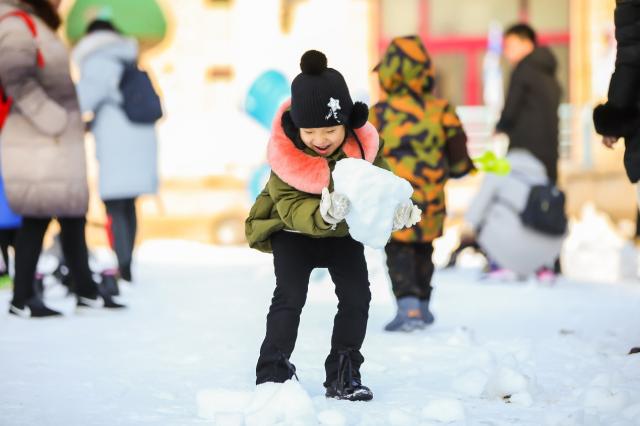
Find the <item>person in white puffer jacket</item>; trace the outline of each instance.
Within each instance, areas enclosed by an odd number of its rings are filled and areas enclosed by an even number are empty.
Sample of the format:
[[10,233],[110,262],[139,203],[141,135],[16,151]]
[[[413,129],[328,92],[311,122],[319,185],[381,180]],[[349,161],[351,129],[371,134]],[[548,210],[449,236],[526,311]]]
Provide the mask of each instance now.
[[96,20],[89,24],[86,34],[72,52],[73,59],[80,69],[81,77],[77,85],[78,95],[82,112],[94,114],[90,129],[95,138],[97,159],[99,163],[99,192],[107,211],[121,278],[131,282],[131,263],[137,227],[137,221],[135,204],[137,196],[157,193],[158,183],[157,160],[157,138],[154,124],[135,123],[129,120],[122,107],[123,100],[119,87],[126,64],[136,63],[138,59],[138,45],[135,39],[121,35],[110,21]]
[[480,189],[465,216],[466,220],[475,231],[478,244],[489,259],[501,268],[511,271],[522,278],[544,269],[550,272],[560,253],[564,237],[547,235],[525,226],[520,216],[525,207],[532,187],[548,183],[548,178],[543,164],[525,149],[515,149],[506,156],[510,163],[512,172],[508,176],[487,175],[481,185]]

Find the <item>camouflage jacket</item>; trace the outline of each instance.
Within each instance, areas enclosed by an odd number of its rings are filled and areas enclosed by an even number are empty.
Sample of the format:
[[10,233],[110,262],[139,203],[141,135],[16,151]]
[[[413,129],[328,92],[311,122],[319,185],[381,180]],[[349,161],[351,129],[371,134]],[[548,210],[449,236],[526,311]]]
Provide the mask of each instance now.
[[437,98],[432,94],[435,72],[430,58],[418,36],[394,38],[376,69],[381,87],[387,97],[373,106],[370,111],[370,122],[378,129],[380,136],[385,142],[383,154],[390,168],[395,174],[408,180],[414,188],[413,200],[423,211],[422,221],[413,227],[395,232],[392,237],[395,241],[410,242],[430,242],[442,235],[446,211],[444,187],[448,177],[462,177],[474,168],[468,154],[466,144],[467,138],[454,107],[445,100]]

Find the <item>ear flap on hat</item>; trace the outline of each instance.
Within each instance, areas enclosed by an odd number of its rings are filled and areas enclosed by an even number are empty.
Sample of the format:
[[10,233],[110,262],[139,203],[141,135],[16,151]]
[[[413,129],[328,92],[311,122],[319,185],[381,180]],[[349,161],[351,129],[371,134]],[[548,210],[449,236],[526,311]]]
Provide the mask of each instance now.
[[281,118],[281,124],[284,132],[287,137],[293,142],[296,147],[300,149],[304,149],[304,145],[300,139],[299,133],[299,129],[295,125],[291,116],[290,111],[285,111]]
[[355,102],[351,111],[348,124],[352,129],[356,129],[360,128],[365,125],[368,120],[369,112],[367,105],[361,102]]

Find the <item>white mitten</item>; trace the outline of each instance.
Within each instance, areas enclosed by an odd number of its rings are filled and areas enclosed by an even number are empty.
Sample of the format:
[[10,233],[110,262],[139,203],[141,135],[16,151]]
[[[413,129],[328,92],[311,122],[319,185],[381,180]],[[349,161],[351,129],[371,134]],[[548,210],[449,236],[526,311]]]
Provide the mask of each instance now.
[[330,193],[326,186],[322,191],[320,206],[320,211],[322,218],[329,224],[334,225],[345,219],[351,208],[351,204],[349,200],[345,195],[338,193]]
[[396,209],[394,214],[393,225],[393,231],[396,231],[406,227],[407,228],[412,227],[420,221],[422,212],[418,207],[410,202],[406,202],[398,205]]

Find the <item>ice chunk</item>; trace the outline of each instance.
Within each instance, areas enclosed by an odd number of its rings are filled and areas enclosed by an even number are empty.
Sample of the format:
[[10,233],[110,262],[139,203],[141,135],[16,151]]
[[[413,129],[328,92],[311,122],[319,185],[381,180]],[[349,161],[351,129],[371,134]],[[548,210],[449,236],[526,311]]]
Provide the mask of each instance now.
[[351,203],[351,210],[345,219],[349,226],[351,236],[358,241],[372,248],[384,248],[391,234],[395,209],[399,204],[409,201],[414,190],[410,183],[388,171],[375,166],[365,160],[348,158],[338,161],[333,172],[334,191],[347,196]]
[[247,426],[263,426],[274,425],[280,423],[288,425],[306,425],[316,423],[316,418],[315,411],[312,400],[306,392],[297,381],[290,380],[284,383],[265,383],[257,386],[251,402],[246,410],[245,422]]
[[498,368],[495,373],[491,375],[487,383],[486,390],[487,396],[493,398],[500,398],[509,397],[515,394],[528,392],[530,381],[528,377],[511,367],[501,366],[503,367]]
[[449,423],[464,420],[465,416],[464,407],[460,401],[455,399],[441,398],[443,399],[435,399],[431,401],[423,408],[422,413],[423,417],[430,420],[433,420],[444,423]]

